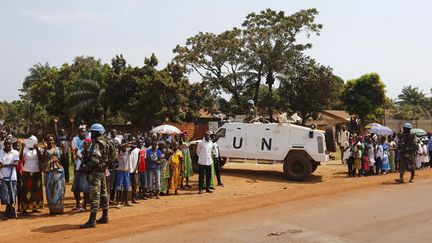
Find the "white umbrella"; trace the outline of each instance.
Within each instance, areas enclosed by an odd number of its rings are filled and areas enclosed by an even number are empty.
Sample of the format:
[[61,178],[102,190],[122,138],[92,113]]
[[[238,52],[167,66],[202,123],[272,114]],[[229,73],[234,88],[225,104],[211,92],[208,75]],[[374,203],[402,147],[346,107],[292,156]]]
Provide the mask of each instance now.
[[381,126],[376,126],[369,129],[368,131],[369,133],[373,133],[378,135],[385,136],[393,135],[393,131],[389,128],[385,126],[379,125]]
[[172,133],[178,134],[182,133],[181,130],[180,130],[174,126],[170,125],[161,125],[157,127],[156,127],[151,130],[151,132],[155,133],[170,134],[174,134]]

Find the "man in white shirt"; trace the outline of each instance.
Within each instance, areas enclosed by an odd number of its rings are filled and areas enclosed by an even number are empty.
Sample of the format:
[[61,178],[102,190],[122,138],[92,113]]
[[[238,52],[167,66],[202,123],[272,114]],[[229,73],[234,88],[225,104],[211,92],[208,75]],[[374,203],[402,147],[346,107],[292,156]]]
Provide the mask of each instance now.
[[210,137],[208,133],[206,133],[204,139],[200,142],[199,143],[197,147],[198,162],[199,168],[199,192],[201,195],[203,188],[204,174],[205,172],[206,180],[206,192],[211,193],[213,192],[210,190],[211,170],[211,166],[213,162],[212,153],[213,147],[213,143],[214,142],[210,141]]
[[349,140],[350,134],[347,130],[346,132],[346,127],[344,126],[342,126],[341,129],[338,134],[338,143],[340,147],[341,157],[342,165],[344,162],[344,157],[345,145],[348,140]]
[[127,198],[130,186],[130,172],[131,168],[130,157],[131,148],[129,143],[125,143],[120,146],[118,157],[118,164],[119,162],[116,180],[116,208],[120,208],[120,202],[123,202],[125,206],[132,206],[132,204],[128,202]]
[[138,203],[136,199],[137,199],[137,195],[136,195],[138,184],[138,169],[137,171],[138,166],[139,156],[141,145],[140,141],[137,139],[133,138],[133,141],[135,141],[135,143],[131,145],[131,149],[129,159],[130,168],[129,169],[131,183],[132,199],[132,203]]
[[16,199],[17,191],[17,175],[15,166],[18,165],[19,159],[19,155],[18,151],[12,149],[12,140],[4,140],[4,149],[0,151],[0,190],[1,204],[6,206],[5,214],[7,214],[9,218],[16,218],[17,216],[15,208]]

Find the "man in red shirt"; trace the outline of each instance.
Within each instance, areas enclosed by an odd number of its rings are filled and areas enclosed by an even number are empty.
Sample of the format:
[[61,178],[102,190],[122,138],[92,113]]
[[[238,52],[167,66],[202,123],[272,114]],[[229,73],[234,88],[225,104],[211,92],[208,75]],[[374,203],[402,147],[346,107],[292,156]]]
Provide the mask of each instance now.
[[141,141],[137,140],[137,147],[140,148],[139,155],[138,168],[139,178],[141,183],[140,192],[140,197],[145,200],[147,200],[146,193],[148,188],[147,175],[146,156],[146,149],[142,149],[142,145]]

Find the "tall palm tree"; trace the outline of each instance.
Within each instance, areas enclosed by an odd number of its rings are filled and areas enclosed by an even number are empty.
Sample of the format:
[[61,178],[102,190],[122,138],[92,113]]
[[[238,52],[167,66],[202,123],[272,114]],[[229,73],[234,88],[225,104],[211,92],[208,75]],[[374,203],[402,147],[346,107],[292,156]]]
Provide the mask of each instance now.
[[418,87],[413,87],[410,85],[402,88],[401,94],[398,95],[398,104],[415,105],[425,106],[427,100],[426,95],[422,92],[424,91],[420,91]]
[[413,87],[410,85],[402,88],[401,94],[398,95],[398,100],[396,103],[403,106],[404,105],[412,106],[417,107],[428,117],[432,116],[428,110],[428,98],[427,98],[425,93],[417,87]]
[[74,116],[84,116],[85,118],[87,112],[91,112],[93,118],[99,119],[101,115],[99,110],[102,109],[103,114],[103,121],[106,121],[108,108],[107,102],[106,91],[103,84],[103,75],[101,70],[97,68],[90,68],[92,69],[87,69],[82,72],[81,77],[76,83],[75,89],[71,93],[68,99],[68,103],[70,104],[69,112]]

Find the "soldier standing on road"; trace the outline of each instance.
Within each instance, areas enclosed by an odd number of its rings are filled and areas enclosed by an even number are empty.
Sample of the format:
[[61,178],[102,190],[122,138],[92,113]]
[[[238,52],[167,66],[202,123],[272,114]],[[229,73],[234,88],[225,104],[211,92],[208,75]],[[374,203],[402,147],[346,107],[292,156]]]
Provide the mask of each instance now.
[[[91,137],[93,141],[89,148],[85,152],[86,159],[85,162],[85,166],[87,173],[87,179],[90,189],[91,211],[89,219],[86,223],[80,226],[80,228],[92,228],[96,226],[96,223],[101,224],[108,223],[108,196],[106,182],[104,173],[107,168],[109,146],[103,136],[105,129],[101,124],[96,123],[90,127]],[[96,221],[96,215],[99,209],[100,206],[103,211],[102,217]]]
[[409,182],[412,183],[414,179],[415,171],[415,166],[414,162],[415,158],[415,154],[417,149],[416,139],[415,135],[410,133],[412,126],[410,123],[405,123],[403,127],[403,132],[398,134],[398,145],[400,156],[400,163],[399,167],[400,175],[400,179],[394,180],[399,183],[404,183],[404,173],[407,169],[411,172],[411,176]]

